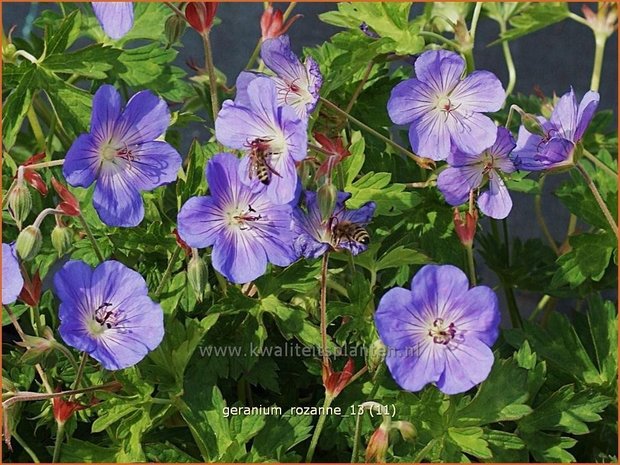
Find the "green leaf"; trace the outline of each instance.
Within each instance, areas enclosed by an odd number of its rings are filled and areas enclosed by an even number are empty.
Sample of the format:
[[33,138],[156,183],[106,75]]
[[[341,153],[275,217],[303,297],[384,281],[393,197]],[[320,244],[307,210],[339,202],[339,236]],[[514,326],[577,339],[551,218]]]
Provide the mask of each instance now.
[[561,21],[567,18],[570,12],[567,3],[563,2],[527,2],[511,17],[509,21],[512,28],[501,34],[501,39],[496,41],[491,44],[492,45],[506,41],[511,41],[534,32]]
[[21,128],[25,116],[31,104],[32,98],[32,88],[38,72],[36,68],[30,67],[24,74],[16,88],[7,97],[3,104],[2,115],[2,134],[3,138],[2,142],[6,150],[10,150],[16,142],[17,135]]
[[359,25],[364,22],[380,36],[377,42],[381,42],[381,52],[386,53],[393,51],[402,55],[419,53],[425,45],[424,40],[418,33],[420,29],[419,23],[415,21],[409,22],[409,14],[411,3],[402,2],[388,3],[351,3],[343,2],[338,4],[338,11],[324,13],[319,16],[321,20],[329,24],[354,29],[360,34]]
[[391,173],[377,173],[371,172],[366,174],[356,181],[345,187],[345,191],[352,193],[351,199],[347,202],[348,208],[360,208],[365,202],[374,201],[377,206],[375,214],[392,216],[397,215],[403,211],[408,210],[420,203],[420,197],[414,192],[405,191],[405,184],[390,184],[391,177]]
[[63,446],[61,449],[60,461],[67,463],[92,463],[101,461],[102,462],[112,463],[116,462],[116,455],[118,451],[116,448],[102,447],[89,442],[74,438],[70,438]]
[[[287,457],[286,452],[309,437],[313,428],[312,423],[312,416],[306,415],[292,415],[289,413],[284,413],[281,417],[271,416],[268,417],[265,425],[260,432],[255,438],[252,445],[251,454],[248,461],[264,461],[265,459],[283,461]],[[294,460],[289,457],[288,461]]]
[[528,380],[528,370],[520,367],[514,359],[496,361],[488,377],[481,385],[476,395],[469,404],[457,411],[458,419],[456,425],[483,425],[500,421],[514,421],[530,414],[532,410],[526,403],[529,399],[527,386]]
[[588,433],[590,430],[587,424],[601,420],[600,414],[613,399],[586,390],[576,393],[573,385],[568,385],[559,389],[537,406],[531,415],[519,421],[519,429],[529,432],[542,431],[560,431],[579,435]]
[[595,233],[585,233],[570,237],[569,242],[572,248],[572,250],[558,258],[557,263],[559,267],[554,276],[551,285],[552,287],[557,288],[567,284],[571,287],[575,287],[590,279],[594,281],[600,281],[603,277],[609,265],[613,253],[617,248],[616,238],[611,233],[601,232]]
[[57,116],[57,123],[72,137],[76,137],[80,134],[87,132],[91,115],[92,101],[92,96],[87,92],[74,86],[69,84],[47,71],[48,81],[45,91]]
[[450,427],[448,430],[448,435],[457,445],[463,452],[470,454],[481,459],[489,459],[493,456],[491,451],[488,446],[488,442],[483,437],[483,429],[479,427],[463,427],[459,428],[455,427]]
[[385,254],[376,262],[376,271],[377,271],[389,268],[398,267],[405,265],[416,265],[425,264],[430,262],[430,258],[422,253],[415,250],[409,249],[403,246],[398,246]]
[[79,10],[74,10],[64,18],[58,29],[54,31],[46,42],[46,48],[45,55],[48,57],[55,54],[61,54],[71,45],[78,35],[81,22],[81,15]]
[[74,74],[91,79],[106,79],[108,71],[114,67],[115,63],[122,52],[121,50],[100,44],[95,44],[71,53],[56,54],[46,57],[42,64],[45,69],[55,73]]
[[577,442],[575,439],[554,434],[548,434],[539,432],[533,433],[528,433],[522,432],[520,436],[526,444],[535,461],[540,462],[545,462],[566,463],[575,461],[575,457],[565,450],[574,447]]

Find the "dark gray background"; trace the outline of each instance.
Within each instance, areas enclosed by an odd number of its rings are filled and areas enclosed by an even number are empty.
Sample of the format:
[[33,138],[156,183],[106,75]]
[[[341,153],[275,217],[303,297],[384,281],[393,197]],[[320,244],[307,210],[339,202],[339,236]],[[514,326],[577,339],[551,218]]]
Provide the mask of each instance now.
[[[515,91],[531,94],[537,85],[547,95],[566,93],[571,84],[580,97],[589,89],[594,53],[594,40],[590,29],[571,20],[567,20],[510,43],[517,70],[517,83]],[[215,65],[227,75],[231,85],[247,62],[260,34],[259,19],[264,7],[260,3],[225,3],[219,5],[218,16],[223,22],[212,30],[212,37]],[[294,11],[305,16],[293,26],[289,33],[295,51],[299,53],[304,46],[313,46],[326,40],[341,29],[322,23],[318,18],[318,14],[335,9],[336,3],[299,3]],[[479,24],[475,50],[476,68],[493,71],[506,85],[507,74],[500,46],[486,47],[498,37],[496,22],[483,18]],[[515,205],[509,218],[510,229],[522,238],[543,237],[533,213],[533,197],[524,194],[512,193]],[[617,33],[608,42],[606,50],[600,89],[601,97],[600,108],[617,109]],[[31,29],[30,22],[44,9],[57,7],[53,4],[4,3],[3,12],[4,31],[8,31],[12,25],[18,25],[14,35],[25,36]],[[543,197],[543,206],[551,233],[559,241],[564,240],[569,213],[551,193],[561,180],[563,176],[551,176],[544,189],[549,193]],[[193,57],[198,64],[202,64],[202,45],[197,34],[190,30],[185,33],[178,61],[179,65],[187,69],[186,60]],[[526,314],[535,305],[536,299],[531,296],[522,303]],[[572,3],[570,8],[579,15],[582,3]],[[197,130],[195,134],[188,134],[188,141],[193,137],[204,138],[204,134]],[[494,278],[484,271],[483,276],[493,283]],[[423,5],[415,4],[414,11],[421,11]],[[285,10],[287,3],[280,3],[275,5]],[[596,5],[591,3],[591,8],[596,10]]]

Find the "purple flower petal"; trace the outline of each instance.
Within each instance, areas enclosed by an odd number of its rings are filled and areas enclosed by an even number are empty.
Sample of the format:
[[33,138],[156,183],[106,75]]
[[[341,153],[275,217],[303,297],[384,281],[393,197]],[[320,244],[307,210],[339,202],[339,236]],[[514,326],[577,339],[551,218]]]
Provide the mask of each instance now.
[[468,200],[471,189],[477,188],[481,184],[483,177],[483,167],[476,165],[470,166],[448,167],[439,174],[437,181],[437,186],[444,196],[447,202],[453,206],[458,206],[464,203]]
[[578,121],[574,136],[576,141],[581,140],[594,115],[599,103],[600,96],[597,92],[591,91],[587,91],[579,105],[577,119]]
[[94,182],[101,164],[98,146],[97,145],[90,134],[82,134],[74,141],[66,155],[62,170],[65,178],[69,184],[75,187],[88,187]]
[[494,361],[494,357],[490,348],[482,342],[475,338],[471,338],[460,344],[456,345],[452,351],[445,351],[445,368],[443,373],[437,383],[438,388],[444,393],[450,395],[465,392],[486,379],[490,372]]
[[[64,264],[62,268],[54,274],[54,286],[55,294],[65,303],[71,306],[77,306],[83,302],[87,303],[88,297],[85,290],[90,289],[93,270],[90,266],[81,261],[71,260]],[[62,320],[66,316],[61,305],[59,312],[59,316]]]
[[409,137],[412,148],[417,154],[436,160],[443,160],[447,158],[451,151],[451,142],[450,133],[443,114],[436,112],[430,112],[425,114],[418,120],[414,121],[411,125],[409,132]]
[[213,245],[224,228],[224,214],[220,207],[218,207],[212,197],[192,197],[182,206],[177,219],[179,236],[191,247],[200,248],[205,248]]
[[489,175],[489,189],[484,191],[479,195],[477,203],[482,213],[492,218],[499,219],[504,219],[509,215],[513,204],[508,190],[504,182],[498,174],[494,172]]
[[421,332],[422,323],[415,318],[412,320],[403,317],[403,309],[408,309],[411,316],[414,316],[412,310],[414,306],[411,291],[406,289],[397,287],[390,290],[383,295],[376,310],[374,318],[376,327],[378,331],[382,336],[382,340],[388,349],[401,347],[415,348],[420,341],[417,333]]
[[157,187],[174,182],[177,178],[177,174],[181,166],[182,162],[181,156],[172,146],[165,142],[155,141],[142,143],[132,150],[132,154],[129,160],[126,172],[136,189],[148,191],[155,189]]
[[[112,260],[108,260],[100,264],[94,271],[91,278],[91,289],[97,295],[101,296],[105,301],[112,300],[124,307],[128,301],[137,296],[146,296],[149,292],[144,278],[137,272],[128,268],[120,262]],[[108,276],[114,276],[115,280],[109,280]]]
[[121,114],[121,98],[119,92],[111,85],[102,85],[97,91],[93,99],[93,108],[91,116],[91,123],[90,132],[94,139],[99,143],[104,143],[110,140],[114,134],[115,124]]
[[14,303],[17,299],[23,287],[24,281],[20,269],[18,260],[13,246],[8,244],[2,243],[2,304],[6,305]]
[[[443,317],[452,310],[460,295],[465,294],[469,289],[469,283],[467,277],[463,271],[456,267],[451,265],[425,265],[413,278],[411,284],[412,297],[416,305],[420,307],[422,312],[427,316],[431,315],[434,318]],[[431,313],[432,308],[435,314]]]
[[92,6],[96,16],[105,33],[111,38],[116,40],[122,38],[132,28],[134,19],[132,2],[92,2]]
[[247,91],[248,84],[261,75],[252,72],[242,71],[238,76],[235,84],[236,92],[234,104],[238,106],[247,107],[250,105],[249,98]]
[[390,97],[388,101],[387,108],[390,119],[396,124],[407,124],[422,117],[429,112],[435,107],[433,96],[433,90],[426,84],[416,79],[408,79],[398,84],[392,89]]
[[417,79],[427,84],[432,87],[434,91],[444,93],[451,91],[458,82],[465,69],[465,62],[458,54],[443,50],[432,50],[424,53],[417,59],[414,65]]
[[115,133],[117,138],[122,141],[126,146],[152,141],[164,134],[168,127],[170,122],[170,114],[166,102],[162,99],[151,92],[147,90],[136,93],[132,96],[128,102],[117,123]]
[[460,109],[455,111],[454,116],[449,115],[447,119],[448,130],[452,141],[457,148],[466,153],[480,153],[492,145],[496,139],[497,131],[497,127],[491,119],[479,113],[471,113],[467,115],[460,115]]
[[231,282],[240,284],[249,282],[261,276],[265,273],[267,264],[267,256],[263,247],[258,247],[244,235],[229,231],[227,231],[219,235],[212,254],[212,263],[215,269],[228,278]]
[[140,193],[129,177],[120,169],[114,165],[112,166],[102,166],[99,174],[98,181],[95,187],[93,198],[93,204],[99,216],[104,223],[110,226],[127,227],[137,226],[141,222],[144,217],[144,206]]
[[499,110],[502,106],[505,99],[505,92],[500,81],[493,73],[486,71],[475,71],[457,84],[450,96],[450,98],[455,106],[461,106],[457,109],[462,112],[494,112]]
[[499,326],[501,318],[497,296],[493,290],[486,286],[478,286],[469,290],[463,295],[459,304],[459,311],[455,312],[453,317],[458,328],[466,332],[466,336],[473,336],[489,346],[493,345],[499,336]]
[[425,386],[430,383],[436,383],[440,378],[444,371],[445,361],[445,357],[435,349],[431,343],[419,343],[411,348],[390,350],[385,360],[389,370],[392,376],[403,389],[413,392],[419,391]]

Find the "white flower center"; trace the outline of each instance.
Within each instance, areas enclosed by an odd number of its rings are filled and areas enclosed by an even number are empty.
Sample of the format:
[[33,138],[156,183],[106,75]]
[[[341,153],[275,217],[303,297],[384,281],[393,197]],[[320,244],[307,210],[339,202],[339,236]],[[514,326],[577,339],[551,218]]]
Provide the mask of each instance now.
[[106,144],[101,148],[100,155],[101,153],[101,158],[105,161],[113,161],[116,157],[118,153],[118,150],[111,145],[110,144]]
[[225,221],[227,226],[242,231],[247,231],[252,229],[257,221],[258,221],[264,218],[254,210],[250,204],[247,209],[242,209],[238,207],[228,210],[225,214]]
[[456,331],[454,323],[447,324],[442,318],[436,318],[433,322],[428,331],[428,336],[432,338],[434,343],[438,344],[447,345],[453,340],[456,334]]

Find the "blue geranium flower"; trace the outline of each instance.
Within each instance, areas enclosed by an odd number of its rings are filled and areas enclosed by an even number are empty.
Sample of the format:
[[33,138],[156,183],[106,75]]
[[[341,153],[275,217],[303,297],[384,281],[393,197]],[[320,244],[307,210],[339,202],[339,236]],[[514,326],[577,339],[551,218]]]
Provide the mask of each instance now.
[[93,199],[94,206],[102,221],[108,225],[129,227],[138,225],[144,217],[144,207],[140,192],[152,190],[159,186],[175,181],[181,164],[181,157],[169,143],[157,140],[166,130],[171,120],[166,102],[149,91],[141,91],[134,95],[122,110],[120,95],[112,85],[103,85],[94,95],[90,132],[79,136],[67,153],[63,167],[63,173],[68,183],[74,186],[87,187],[96,182]]
[[133,2],[92,2],[92,6],[96,16],[102,28],[108,37],[115,40],[119,39],[126,35],[133,26],[134,19],[133,6]]
[[116,261],[105,261],[94,269],[84,262],[74,260],[66,262],[54,278],[54,289],[61,302],[59,310],[60,327],[59,332],[64,342],[75,348],[86,352],[109,370],[117,370],[135,365],[160,344],[164,336],[163,312],[159,304],[149,298],[146,282],[141,275]]
[[219,153],[209,160],[206,170],[206,175],[211,195],[191,198],[184,204],[178,216],[178,231],[180,236],[189,246],[197,248],[213,247],[212,262],[214,268],[229,280],[236,283],[247,283],[264,274],[268,262],[280,266],[286,266],[293,262],[297,257],[293,250],[293,234],[290,228],[292,208],[289,204],[278,205],[274,203],[265,191],[255,191],[240,181],[239,170],[240,160],[230,153]]

